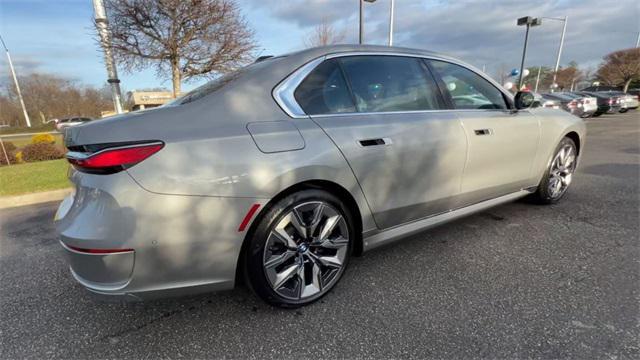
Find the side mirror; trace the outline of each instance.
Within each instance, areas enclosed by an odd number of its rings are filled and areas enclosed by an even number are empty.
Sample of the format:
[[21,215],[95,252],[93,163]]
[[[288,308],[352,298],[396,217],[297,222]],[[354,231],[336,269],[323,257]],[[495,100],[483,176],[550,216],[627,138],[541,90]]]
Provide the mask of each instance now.
[[515,107],[518,110],[526,109],[532,106],[535,100],[534,95],[530,92],[518,91],[520,92],[517,92],[514,99]]

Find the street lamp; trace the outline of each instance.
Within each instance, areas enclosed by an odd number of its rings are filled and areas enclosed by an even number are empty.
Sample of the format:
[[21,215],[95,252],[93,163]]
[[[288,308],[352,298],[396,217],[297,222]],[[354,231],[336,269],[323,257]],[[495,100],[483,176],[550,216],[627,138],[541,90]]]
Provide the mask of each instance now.
[[529,31],[530,27],[541,25],[541,19],[537,18],[533,18],[528,16],[517,19],[517,25],[520,26],[526,25],[526,29],[525,38],[522,57],[518,85],[518,92],[522,88],[523,78],[524,65],[526,56],[526,52],[527,48]]
[[552,20],[559,21],[563,21],[563,27],[561,36],[560,43],[557,55],[556,63],[553,75],[552,88],[552,93],[555,86],[553,85],[556,85],[557,73],[558,72],[561,55],[563,48],[564,41],[566,30],[568,17],[566,16],[563,18],[544,17],[542,18]]
[[363,12],[364,2],[373,3],[377,0],[359,0],[359,44],[363,44],[364,36],[364,19]]
[[395,0],[390,0],[390,10],[389,29],[389,34],[388,45],[391,46],[393,45],[393,36],[394,16],[394,7]]
[[100,44],[104,52],[104,58],[108,77],[107,82],[110,84],[112,92],[112,98],[114,105],[114,109],[117,114],[123,113],[121,98],[120,80],[118,78],[116,67],[111,44],[111,39],[108,27],[107,16],[103,0],[93,0],[95,22],[100,38]]
[[8,63],[12,76],[20,104],[21,104],[27,127],[31,127],[31,123],[26,108],[19,85],[18,81],[13,65],[11,57],[9,51],[0,35],[0,42],[6,53]]

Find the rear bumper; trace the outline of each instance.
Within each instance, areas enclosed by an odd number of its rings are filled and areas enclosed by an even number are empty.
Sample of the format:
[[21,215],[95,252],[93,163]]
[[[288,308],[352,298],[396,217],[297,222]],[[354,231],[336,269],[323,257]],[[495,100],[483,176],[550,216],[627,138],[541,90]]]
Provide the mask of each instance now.
[[[67,257],[72,275],[78,282],[101,298],[132,300],[148,299],[210,291],[230,289],[234,286],[237,262],[246,231],[239,231],[238,227],[253,204],[265,205],[266,199],[190,196],[155,194],[143,189],[125,172],[106,176],[81,174],[72,179],[78,190],[63,201],[56,216],[56,228]],[[101,251],[105,249],[132,249],[115,253],[88,253],[85,249]]]
[[135,259],[135,251],[130,251],[107,254],[95,254],[83,252],[71,248],[62,241],[59,241],[64,249],[69,262],[71,272],[75,279],[86,287],[98,290],[109,291],[115,291],[124,288],[130,281],[134,267]]

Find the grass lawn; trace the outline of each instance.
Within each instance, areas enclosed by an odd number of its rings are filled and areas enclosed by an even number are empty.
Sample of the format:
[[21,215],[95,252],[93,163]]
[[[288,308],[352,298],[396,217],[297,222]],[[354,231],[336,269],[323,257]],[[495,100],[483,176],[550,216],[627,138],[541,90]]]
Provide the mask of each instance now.
[[67,176],[68,162],[63,158],[58,160],[46,161],[5,166],[0,167],[0,196],[16,195],[28,193],[59,189],[65,188],[70,186]]

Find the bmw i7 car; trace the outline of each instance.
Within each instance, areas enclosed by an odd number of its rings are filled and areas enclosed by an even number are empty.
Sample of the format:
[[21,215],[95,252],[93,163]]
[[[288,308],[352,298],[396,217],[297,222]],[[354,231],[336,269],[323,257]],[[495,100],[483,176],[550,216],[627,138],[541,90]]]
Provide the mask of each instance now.
[[61,203],[54,220],[74,278],[87,289],[100,295],[136,299],[229,289],[242,280],[262,299],[277,306],[294,307],[311,303],[329,292],[341,279],[351,257],[443,223],[526,196],[542,204],[558,202],[568,190],[584,144],[585,126],[580,119],[560,110],[530,107],[534,96],[519,92],[515,97],[479,70],[449,56],[421,50],[391,47],[341,45],[317,48],[264,59],[211,82],[162,107],[114,117],[65,129],[66,158],[74,166],[69,176],[76,190]]

